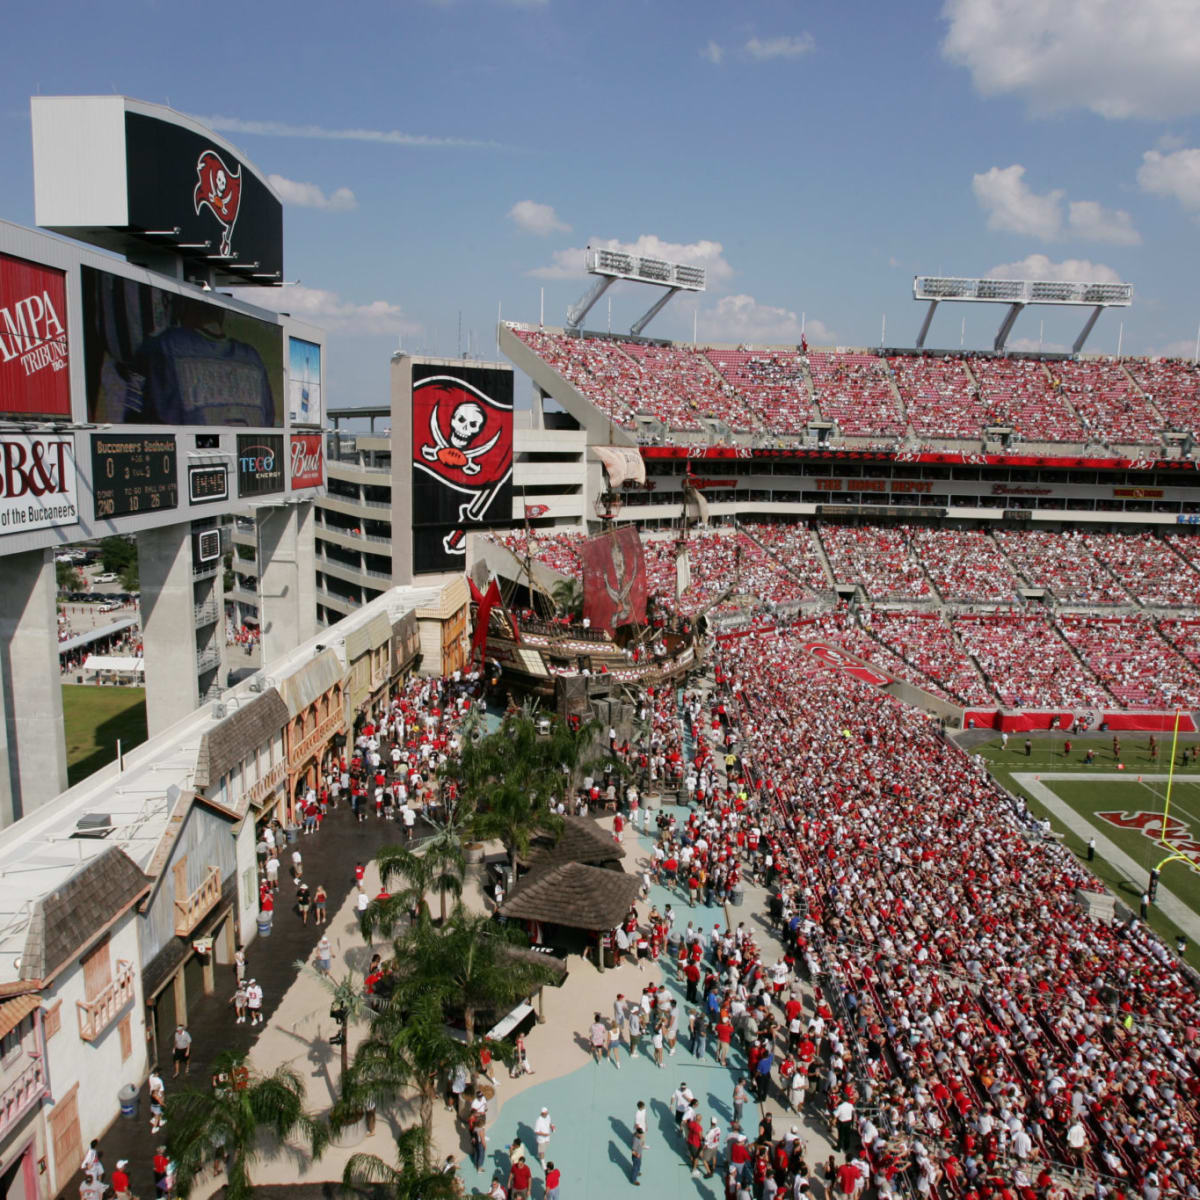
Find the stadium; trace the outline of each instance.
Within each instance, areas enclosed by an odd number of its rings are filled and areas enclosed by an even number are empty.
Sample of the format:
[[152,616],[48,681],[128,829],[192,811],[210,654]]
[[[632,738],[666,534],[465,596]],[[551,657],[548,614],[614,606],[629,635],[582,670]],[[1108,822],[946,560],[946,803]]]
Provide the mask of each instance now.
[[[212,1191],[270,1120],[210,1135],[185,1091],[194,1029],[208,1112],[258,1083],[294,1089],[287,1143],[308,1103],[328,1131],[266,1158],[254,1180],[326,1194],[334,1177],[352,1182],[359,1144],[387,1150],[393,1116],[405,1170],[382,1176],[395,1196],[421,1165],[429,1200],[459,1195],[445,1179],[462,1171],[477,1195],[529,1197],[529,1166],[557,1127],[526,1125],[531,1095],[578,1119],[558,1138],[581,1196],[640,1178],[638,1138],[610,1113],[644,1091],[681,1156],[646,1175],[662,1194],[763,1200],[821,1179],[825,1195],[989,1200],[1193,1196],[1200,1173],[1200,885],[1200,439],[1200,371],[1195,360],[1085,354],[1103,310],[1133,303],[1128,283],[916,276],[912,299],[929,306],[912,346],[731,344],[656,339],[646,329],[674,295],[705,288],[703,268],[613,250],[588,252],[591,288],[558,325],[499,322],[497,362],[394,353],[388,405],[323,408],[321,329],[220,293],[246,277],[282,286],[282,260],[246,261],[168,219],[108,226],[86,212],[41,222],[93,247],[1,226],[11,276],[56,282],[68,321],[54,343],[75,365],[59,399],[58,484],[83,501],[8,542],[10,589],[30,611],[6,638],[52,659],[53,544],[120,534],[141,544],[151,725],[147,743],[61,792],[13,734],[15,791],[5,840],[0,1151],[13,1196],[103,1195],[82,1152],[93,1134],[146,1159],[133,1123],[146,1086],[153,1134],[171,1124],[153,1176]],[[223,207],[230,178],[255,182],[278,239],[275,185],[223,143],[200,154],[203,205],[190,191],[200,123],[142,103],[98,97],[81,107],[131,141],[152,120],[189,168],[182,210]],[[235,321],[271,353],[238,343],[232,358],[251,403],[229,411],[238,384],[220,383],[189,422],[166,386],[140,392],[141,366],[220,339]],[[1005,308],[990,352],[927,349],[937,307],[961,301]],[[1009,351],[1006,339],[1027,306],[1075,307],[1085,321],[1070,353]],[[464,1000],[445,947],[463,930],[504,943],[486,1005]],[[686,1006],[706,1116],[729,1122],[721,1154],[681,1082],[669,1107],[658,1094]],[[9,696],[8,723],[62,721],[58,678],[28,654]],[[586,329],[587,316],[613,281],[664,289],[627,334]],[[585,1024],[609,969],[646,1010],[648,1051],[622,1080],[598,1070],[639,1047],[623,1004]],[[215,638],[219,620],[263,639],[260,658],[235,679]],[[40,447],[49,408],[12,416],[7,445]],[[12,705],[23,677],[48,685],[50,718]],[[741,1157],[742,1075],[754,1087],[755,1157]],[[347,976],[331,982],[326,900]],[[228,533],[238,554],[229,592],[217,567]],[[498,1098],[490,1045],[515,1068]],[[535,387],[528,412],[514,401],[518,371]],[[305,1060],[314,1083],[277,1073]],[[495,1101],[490,1165],[482,1121]],[[528,1081],[527,1036],[544,1076]],[[164,1063],[175,1071],[163,1122]]]

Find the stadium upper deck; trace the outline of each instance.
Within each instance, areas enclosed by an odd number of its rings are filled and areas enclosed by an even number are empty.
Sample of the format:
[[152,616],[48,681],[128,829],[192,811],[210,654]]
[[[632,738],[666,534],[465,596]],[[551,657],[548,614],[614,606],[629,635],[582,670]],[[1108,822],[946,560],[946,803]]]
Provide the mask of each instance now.
[[735,443],[757,445],[788,445],[820,440],[849,448],[939,449],[975,452],[999,445],[1052,455],[1106,452],[1138,459],[1190,452],[1200,427],[1200,367],[1177,359],[1073,359],[1049,356],[819,350],[803,347],[719,349],[510,325],[505,329],[601,415],[645,444]]

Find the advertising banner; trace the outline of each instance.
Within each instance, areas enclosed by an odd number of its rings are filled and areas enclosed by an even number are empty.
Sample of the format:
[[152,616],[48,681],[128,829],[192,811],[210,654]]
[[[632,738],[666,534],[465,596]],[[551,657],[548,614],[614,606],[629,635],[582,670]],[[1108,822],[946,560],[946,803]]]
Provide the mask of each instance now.
[[244,434],[237,437],[237,452],[238,496],[242,498],[265,495],[284,491],[283,435]]
[[223,256],[251,268],[247,274],[267,276],[283,271],[282,205],[256,171],[229,151],[201,133],[147,114],[127,112],[125,116],[126,165],[129,225],[137,229],[158,230],[178,228],[180,242],[191,244],[211,242],[209,253]]
[[71,417],[69,373],[65,273],[0,253],[0,416],[21,415]]
[[321,377],[321,348],[318,344],[289,336],[288,385],[288,405],[290,420],[293,425],[321,425],[323,420]]
[[71,437],[34,434],[0,434],[0,536],[17,532],[76,524],[78,520],[74,447]]
[[295,490],[324,485],[323,434],[303,434],[290,436],[290,467],[291,489]]
[[280,427],[283,423],[283,335],[280,327],[194,295],[181,295],[85,266],[82,271],[84,346],[88,420],[100,423],[203,426]]
[[414,574],[463,569],[467,529],[510,521],[512,510],[512,436],[513,370],[467,365],[413,364],[412,392],[413,536]]
[[621,625],[632,623],[644,623],[646,619],[647,583],[645,564],[640,537],[635,525],[625,525],[618,530],[593,537],[584,542],[581,549],[583,567],[584,613],[592,627],[612,631]]

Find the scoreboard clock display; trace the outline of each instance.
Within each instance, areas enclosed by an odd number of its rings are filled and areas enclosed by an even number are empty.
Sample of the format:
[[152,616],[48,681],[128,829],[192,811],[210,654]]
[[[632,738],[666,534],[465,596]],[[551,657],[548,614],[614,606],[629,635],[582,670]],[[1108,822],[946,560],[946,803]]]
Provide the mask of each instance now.
[[228,483],[228,467],[222,463],[215,465],[197,465],[189,466],[188,475],[189,499],[192,504],[202,504],[226,500],[229,494]]
[[178,481],[176,440],[174,435],[125,435],[93,434],[91,440],[93,489],[96,519],[107,519],[134,514],[142,514],[176,508],[178,504]]

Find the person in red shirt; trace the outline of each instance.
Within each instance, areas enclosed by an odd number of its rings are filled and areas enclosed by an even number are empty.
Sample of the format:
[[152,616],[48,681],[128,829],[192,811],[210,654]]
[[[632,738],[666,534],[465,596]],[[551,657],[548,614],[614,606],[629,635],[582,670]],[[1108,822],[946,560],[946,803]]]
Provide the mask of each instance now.
[[530,1168],[522,1159],[512,1164],[509,1176],[509,1189],[512,1200],[529,1200],[532,1173]]
[[552,1160],[547,1165],[545,1180],[545,1200],[558,1200],[561,1173]]
[[703,1129],[698,1112],[694,1112],[691,1118],[686,1124],[685,1130],[689,1157],[689,1166],[695,1172],[698,1168],[698,1164],[703,1145]]
[[127,1169],[129,1164],[125,1158],[118,1161],[111,1177],[111,1185],[118,1200],[130,1200],[130,1181]]
[[727,1015],[723,1015],[715,1030],[718,1041],[718,1061],[722,1066],[726,1064],[734,1028]]
[[847,1196],[853,1196],[860,1178],[860,1170],[848,1156],[844,1163],[837,1168],[836,1174],[838,1182],[839,1195]]

